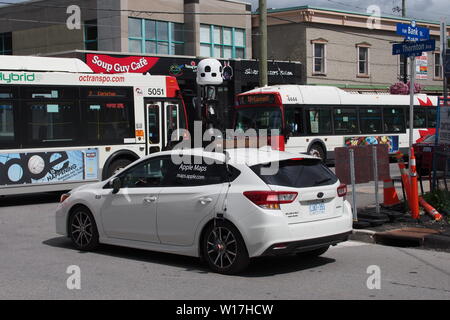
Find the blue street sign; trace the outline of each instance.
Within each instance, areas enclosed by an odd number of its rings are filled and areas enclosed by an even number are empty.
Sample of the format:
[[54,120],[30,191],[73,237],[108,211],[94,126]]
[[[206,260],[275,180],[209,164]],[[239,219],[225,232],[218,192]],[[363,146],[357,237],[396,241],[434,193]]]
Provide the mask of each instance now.
[[433,39],[431,40],[422,41],[414,42],[406,42],[398,44],[394,44],[393,47],[392,54],[395,55],[402,54],[400,55],[411,56],[419,56],[425,51],[434,51],[435,49],[435,40]]
[[406,40],[414,41],[423,40],[428,40],[430,37],[430,33],[428,28],[420,27],[415,26],[415,21],[411,21],[411,25],[398,23],[397,26],[396,33],[405,37]]

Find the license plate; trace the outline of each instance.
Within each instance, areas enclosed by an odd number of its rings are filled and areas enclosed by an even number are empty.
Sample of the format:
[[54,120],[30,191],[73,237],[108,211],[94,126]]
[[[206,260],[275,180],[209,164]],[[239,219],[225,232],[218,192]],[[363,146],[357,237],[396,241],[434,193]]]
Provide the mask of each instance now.
[[321,214],[325,213],[325,204],[323,203],[312,203],[314,204],[310,204],[309,207],[310,214]]

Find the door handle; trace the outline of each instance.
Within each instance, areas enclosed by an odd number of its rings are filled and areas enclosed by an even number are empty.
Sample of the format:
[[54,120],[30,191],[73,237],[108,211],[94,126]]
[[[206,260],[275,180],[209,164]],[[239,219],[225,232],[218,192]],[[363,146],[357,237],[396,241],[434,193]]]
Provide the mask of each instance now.
[[155,202],[157,199],[157,197],[155,196],[149,196],[144,198],[144,202],[151,203]]
[[207,197],[203,197],[199,199],[200,203],[204,205],[208,203],[212,202],[212,198]]

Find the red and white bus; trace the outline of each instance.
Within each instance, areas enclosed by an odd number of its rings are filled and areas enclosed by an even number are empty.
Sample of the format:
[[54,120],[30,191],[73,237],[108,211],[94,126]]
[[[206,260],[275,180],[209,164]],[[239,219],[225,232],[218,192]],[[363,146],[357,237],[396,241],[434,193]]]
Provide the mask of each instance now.
[[[281,134],[279,141],[280,147],[295,153],[309,153],[320,157],[325,160],[334,160],[334,148],[345,146],[375,144],[388,144],[390,153],[400,150],[406,152],[409,144],[409,95],[371,94],[350,93],[336,87],[328,86],[276,85],[255,89],[238,95],[234,121],[235,129],[241,129],[245,131],[249,129],[279,129]],[[434,134],[436,125],[436,115],[437,97],[418,94],[415,96],[414,125],[414,142],[419,141],[429,134]]]
[[170,140],[172,132],[179,129],[187,129],[186,112],[175,77],[137,74],[96,74],[79,59],[35,57],[3,56],[0,59],[0,195],[63,190],[70,189],[82,183],[102,180],[135,160],[149,153],[162,150]]

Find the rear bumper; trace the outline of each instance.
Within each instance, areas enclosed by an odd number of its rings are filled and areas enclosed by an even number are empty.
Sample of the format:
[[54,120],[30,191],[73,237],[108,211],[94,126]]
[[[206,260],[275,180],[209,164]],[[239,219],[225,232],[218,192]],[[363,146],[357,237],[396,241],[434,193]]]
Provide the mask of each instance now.
[[329,236],[312,239],[303,240],[290,242],[279,244],[274,244],[264,251],[263,256],[270,256],[283,255],[314,250],[323,247],[337,244],[341,242],[347,241],[349,236],[353,232],[351,231],[346,232]]

